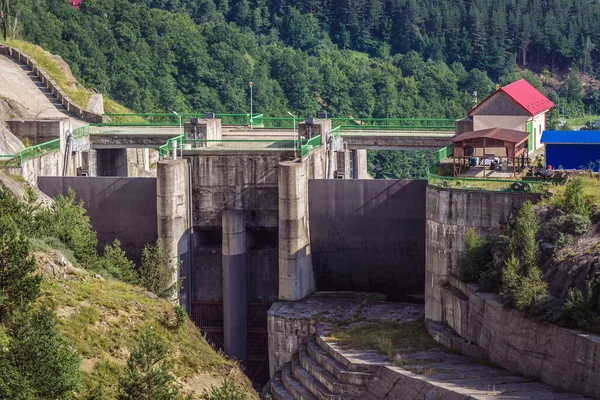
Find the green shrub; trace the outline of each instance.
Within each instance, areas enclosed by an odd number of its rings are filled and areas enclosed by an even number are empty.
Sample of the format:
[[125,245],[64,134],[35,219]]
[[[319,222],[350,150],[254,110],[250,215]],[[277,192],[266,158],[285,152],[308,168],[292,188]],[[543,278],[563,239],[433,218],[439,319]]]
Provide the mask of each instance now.
[[219,388],[212,386],[210,391],[205,390],[201,398],[203,400],[245,400],[246,396],[244,392],[237,390],[233,384],[229,379],[225,378],[224,379],[222,386]]
[[531,201],[526,201],[519,210],[517,216],[513,229],[513,234],[511,238],[512,242],[512,248],[517,249],[520,254],[526,270],[537,265],[538,257],[538,246],[536,236],[540,228],[540,221]]
[[582,329],[593,332],[600,332],[600,317],[597,311],[597,300],[594,295],[595,290],[598,285],[597,279],[590,279],[586,281],[586,290],[584,294],[579,288],[570,288],[564,306],[564,322],[566,326]]
[[173,277],[177,274],[178,266],[171,266],[171,261],[169,255],[168,245],[159,240],[153,244],[147,244],[143,250],[140,268],[140,283],[144,288],[160,297],[165,298],[172,297],[181,286],[181,280],[174,281]]
[[156,400],[176,400],[181,398],[176,382],[171,370],[171,364],[168,358],[168,348],[166,342],[155,332],[145,327],[137,337],[136,344],[127,362],[126,370],[119,380],[119,391],[118,400],[137,400],[141,399]]
[[28,382],[30,387],[35,391],[38,399],[69,399],[71,392],[78,389],[80,379],[79,370],[81,361],[78,355],[59,331],[55,314],[43,306],[40,310],[17,313],[7,326],[7,333],[12,338],[8,347],[11,363]]
[[51,209],[43,210],[39,213],[39,218],[41,222],[41,236],[52,236],[57,238],[71,249],[72,249],[77,259],[84,267],[89,268],[93,267],[97,257],[96,249],[97,243],[96,233],[92,229],[91,225],[82,201],[76,201],[75,195],[74,191],[70,189],[67,196],[59,195],[54,201]]
[[459,269],[459,277],[462,281],[470,283],[478,282],[483,271],[487,270],[492,259],[491,254],[486,243],[477,232],[470,228],[465,235],[465,239],[464,248],[461,254],[458,265]]
[[572,214],[578,214],[590,217],[591,209],[585,198],[584,193],[584,183],[582,179],[578,177],[570,180],[566,183],[565,196],[563,206],[567,213]]
[[565,234],[561,232],[560,232],[557,239],[554,244],[554,251],[555,255],[563,248],[573,243],[573,237],[569,234]]
[[128,259],[125,253],[121,248],[119,239],[115,239],[112,245],[106,245],[103,256],[98,259],[97,265],[100,270],[107,273],[111,276],[122,281],[134,284],[138,282],[139,277],[136,271],[134,262]]
[[505,267],[503,273],[503,279],[499,294],[502,298],[504,303],[509,306],[514,306],[516,303],[517,296],[522,284],[521,285],[522,277],[520,271],[520,265],[519,261],[514,254],[511,254],[505,262]]
[[515,307],[520,310],[527,310],[533,305],[538,303],[548,298],[548,286],[543,278],[543,274],[540,268],[535,266],[528,270],[527,274],[520,280],[520,287],[516,293],[515,303]]
[[185,309],[179,306],[177,306],[173,308],[176,316],[175,327],[178,329],[185,325],[185,324],[188,319],[188,315]]
[[0,323],[8,315],[15,311],[17,308],[26,306],[35,300],[38,294],[41,281],[41,276],[33,274],[35,270],[35,261],[30,255],[30,251],[28,239],[19,231],[15,222],[9,216],[2,216],[0,219]]
[[589,216],[578,214],[569,214],[561,218],[561,224],[565,232],[577,235],[581,235],[587,232],[591,225],[591,221]]

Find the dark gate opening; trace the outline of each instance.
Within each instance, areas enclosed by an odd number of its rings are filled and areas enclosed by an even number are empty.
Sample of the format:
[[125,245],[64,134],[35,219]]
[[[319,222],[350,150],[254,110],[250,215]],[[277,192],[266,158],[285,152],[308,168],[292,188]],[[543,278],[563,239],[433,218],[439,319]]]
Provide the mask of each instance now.
[[[271,302],[250,302],[248,305],[248,364],[245,371],[244,371],[251,381],[256,391],[261,391],[269,379],[267,313],[272,304]],[[224,344],[223,313],[223,306],[222,302],[202,302],[194,301],[192,305],[191,319],[205,336],[208,343],[216,350],[223,350]]]

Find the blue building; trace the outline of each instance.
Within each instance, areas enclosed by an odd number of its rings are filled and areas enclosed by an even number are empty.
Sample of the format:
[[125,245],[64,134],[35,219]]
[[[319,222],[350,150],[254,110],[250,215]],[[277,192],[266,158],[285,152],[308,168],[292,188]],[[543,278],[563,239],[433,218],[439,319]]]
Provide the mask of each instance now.
[[599,172],[600,166],[600,131],[544,131],[540,142],[545,145],[546,159],[546,166],[552,166],[553,169],[563,169],[567,170],[580,169],[592,169]]

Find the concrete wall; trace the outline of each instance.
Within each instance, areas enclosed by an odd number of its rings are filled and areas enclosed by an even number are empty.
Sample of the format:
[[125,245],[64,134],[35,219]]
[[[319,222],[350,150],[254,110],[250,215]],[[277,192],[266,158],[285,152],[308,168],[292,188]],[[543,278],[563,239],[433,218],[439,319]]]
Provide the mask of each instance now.
[[73,189],[79,199],[83,200],[93,228],[98,233],[98,250],[102,252],[106,244],[111,244],[117,237],[121,242],[121,246],[130,258],[138,263],[145,243],[157,241],[156,192],[156,179],[150,178],[68,177],[46,177],[38,177],[38,185],[41,191],[51,197],[55,197],[60,194],[67,195],[69,187]]
[[425,317],[438,322],[443,320],[442,303],[442,283],[457,269],[457,262],[464,245],[464,235],[470,228],[485,236],[496,233],[506,224],[511,214],[516,212],[523,203],[528,200],[535,202],[539,200],[540,196],[536,194],[451,190],[432,187],[428,187],[426,198],[426,234]]
[[66,109],[67,111],[88,122],[95,123],[102,123],[102,115],[91,112],[87,110],[83,107],[75,104],[62,90],[54,80],[48,75],[44,69],[38,66],[37,62],[19,50],[6,45],[0,45],[0,53],[6,54],[11,56],[18,60],[18,61],[27,65],[48,89]]
[[441,288],[442,310],[442,320],[468,343],[479,348],[479,353],[489,360],[513,372],[535,379],[564,390],[578,393],[600,399],[600,382],[597,378],[597,372],[600,368],[600,336],[561,328],[553,324],[539,323],[533,320],[524,313],[517,310],[504,308],[496,294],[478,292],[478,285],[468,285],[449,278],[450,287]]
[[62,137],[65,130],[69,129],[69,121],[68,117],[63,119],[44,119],[22,120],[10,120],[6,121],[12,133],[22,140],[27,139],[34,145],[39,144]]
[[408,293],[422,293],[425,273],[425,229],[426,181],[392,180],[310,180],[309,185],[309,199],[312,255],[318,290],[376,291],[393,296]]
[[36,185],[39,176],[61,176],[64,162],[61,152],[55,151],[24,161],[20,167],[8,168],[5,171],[13,175],[22,176],[29,185]]

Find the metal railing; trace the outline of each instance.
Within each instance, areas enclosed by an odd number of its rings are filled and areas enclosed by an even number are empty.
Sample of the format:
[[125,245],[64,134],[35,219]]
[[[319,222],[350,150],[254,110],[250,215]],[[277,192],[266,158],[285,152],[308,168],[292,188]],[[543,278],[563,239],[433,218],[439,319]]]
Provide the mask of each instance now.
[[264,127],[264,114],[255,114],[257,115],[253,115],[250,120],[253,127],[257,127],[259,128]]
[[406,118],[331,118],[333,127],[344,126],[361,127],[367,129],[367,127],[378,127],[372,129],[381,129],[385,127],[396,130],[400,129],[409,130],[455,130],[455,119],[428,119]]
[[310,139],[303,144],[302,143],[301,150],[301,155],[302,157],[306,157],[310,152],[312,150],[321,146],[321,136],[319,135]]
[[78,127],[73,129],[72,134],[73,138],[77,139],[80,138],[89,136],[90,130],[90,125],[83,125],[85,126]]
[[164,145],[160,146],[158,150],[159,152],[159,158],[163,158],[167,157],[170,153],[172,148],[172,142],[174,141],[179,144],[176,145],[177,148],[180,143],[180,139],[181,141],[184,137],[184,135],[181,135],[174,137],[167,140],[167,141]]
[[[106,123],[115,126],[122,124],[129,126],[137,125],[142,126],[179,126],[180,121],[180,117],[173,113],[134,113],[130,114],[103,114],[103,117],[107,120]],[[215,118],[221,119],[223,125],[250,125],[250,114],[220,114],[216,113]],[[188,122],[190,118],[199,118],[204,119],[206,113],[181,113],[181,124]]]
[[19,167],[26,161],[30,159],[35,158],[48,153],[60,150],[60,139],[55,139],[53,140],[36,145],[28,147],[15,154],[0,155],[0,167]]

